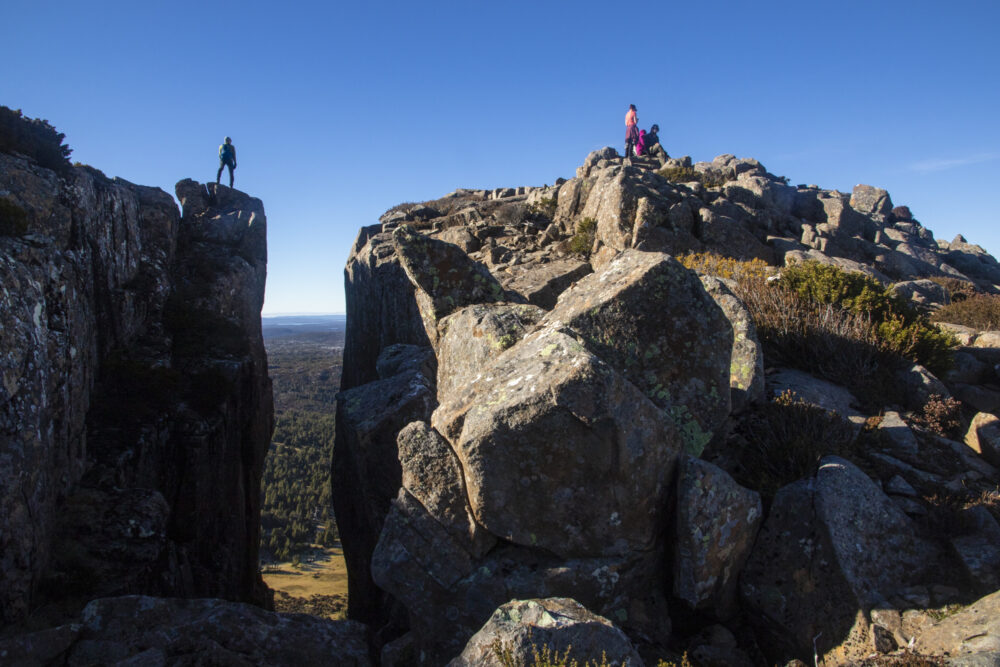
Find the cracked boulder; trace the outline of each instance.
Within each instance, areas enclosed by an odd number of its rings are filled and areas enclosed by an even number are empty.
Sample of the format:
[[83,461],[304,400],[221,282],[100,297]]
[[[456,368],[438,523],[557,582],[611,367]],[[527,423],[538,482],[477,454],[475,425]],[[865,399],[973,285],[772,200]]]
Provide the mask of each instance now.
[[473,260],[457,246],[419,234],[406,224],[394,229],[392,236],[396,253],[407,275],[414,286],[417,304],[429,339],[434,343],[437,339],[437,324],[440,319],[465,306],[478,303],[492,303],[506,300],[506,292],[485,266]]
[[520,664],[529,664],[534,658],[534,651],[550,650],[555,662],[564,657],[568,660],[598,664],[605,655],[610,666],[642,667],[644,663],[625,634],[604,617],[596,615],[574,600],[566,598],[550,598],[527,600],[513,600],[497,609],[486,624],[472,637],[461,654],[449,663],[449,667],[501,667],[508,663],[495,653],[498,646]]
[[687,452],[697,456],[728,416],[731,408],[730,385],[733,327],[723,310],[706,291],[696,275],[666,254],[630,250],[622,253],[601,270],[582,279],[561,295],[557,305],[543,320],[543,325],[564,326],[580,335],[588,349],[627,378],[675,424]]
[[671,420],[622,375],[565,332],[548,326],[531,334],[499,356],[459,398],[441,405],[434,413],[432,424],[451,444],[463,465],[470,502],[476,519],[492,533],[516,544],[541,547],[563,557],[620,555],[649,548],[658,532],[668,485],[681,441]]
[[438,325],[439,342],[437,348],[438,363],[437,384],[439,401],[445,402],[462,391],[483,372],[490,362],[521,339],[545,314],[538,306],[524,304],[476,304],[465,308],[444,318]]
[[740,580],[743,605],[760,629],[760,636],[771,659],[811,658],[815,636],[819,655],[836,663],[864,657],[871,647],[870,626],[864,614],[909,585],[939,556],[934,548],[917,536],[914,524],[864,473],[844,459],[832,456],[823,458],[815,477],[801,480],[779,490]]
[[683,600],[694,609],[705,611],[723,619],[733,616],[738,610],[737,597],[738,577],[748,557],[763,517],[760,494],[740,486],[723,470],[705,461],[685,456],[680,466],[677,488],[677,516],[675,533],[673,590],[675,596]]

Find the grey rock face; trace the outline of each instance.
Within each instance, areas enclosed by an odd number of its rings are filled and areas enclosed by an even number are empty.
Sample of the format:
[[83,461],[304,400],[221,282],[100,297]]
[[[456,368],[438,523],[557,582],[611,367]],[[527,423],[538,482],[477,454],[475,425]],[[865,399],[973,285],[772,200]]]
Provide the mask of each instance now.
[[965,443],[990,463],[995,466],[1000,466],[1000,420],[992,413],[979,412],[973,419],[965,436]]
[[455,397],[483,372],[490,362],[517,342],[541,320],[545,312],[536,306],[524,304],[480,304],[467,307],[443,319],[439,324],[438,363],[437,383],[439,401],[444,402]]
[[731,282],[709,276],[700,276],[700,280],[708,293],[723,310],[732,327],[734,336],[730,365],[730,380],[732,413],[737,414],[742,412],[754,403],[758,403],[764,399],[765,386],[764,379],[763,353],[751,315],[743,303],[733,294]]
[[911,520],[863,473],[852,464],[836,457],[825,457],[815,478],[794,483],[779,490],[745,569],[741,583],[741,594],[773,653],[791,657],[812,655],[812,639],[822,632],[818,643],[820,654],[834,660],[846,660],[865,655],[870,645],[869,628],[858,614],[905,587],[936,555],[932,547],[917,536]]
[[623,253],[600,271],[583,279],[561,296],[557,305],[543,320],[544,325],[565,326],[579,334],[589,350],[622,373],[633,383],[674,422],[688,451],[697,456],[730,411],[730,356],[733,344],[733,329],[722,310],[707,293],[695,274],[667,255],[630,250]]
[[[213,189],[185,180],[179,189],[187,214],[182,218],[168,193],[105,177],[92,168],[73,168],[65,179],[22,158],[0,155],[0,190],[11,204],[25,212],[29,235],[0,237],[0,277],[5,288],[0,296],[0,360],[0,461],[0,623],[17,621],[33,605],[59,597],[74,567],[85,565],[98,573],[86,583],[89,597],[130,590],[186,596],[216,594],[265,604],[268,597],[257,572],[259,481],[272,426],[271,397],[259,321],[266,270],[266,221],[260,201],[228,188]],[[125,528],[130,517],[149,531],[137,540]],[[95,500],[115,504],[114,512],[92,512],[87,505]],[[231,508],[224,521],[200,510],[210,506]],[[73,543],[78,563],[70,563],[65,545]],[[44,601],[36,594],[42,581],[50,592]],[[80,517],[93,531],[64,519]]]
[[[956,658],[965,658],[980,654],[1000,653],[1000,590],[980,599],[974,603],[956,613],[925,628],[916,638],[915,648],[921,652],[938,655],[947,653]],[[975,664],[973,661],[964,664]]]
[[592,613],[576,601],[566,598],[549,598],[530,600],[514,600],[498,608],[488,621],[470,640],[461,654],[449,663],[449,667],[499,667],[504,664],[495,653],[494,646],[498,643],[506,649],[515,660],[526,663],[533,659],[533,650],[547,648],[560,658],[569,649],[569,660],[588,661],[601,661],[602,654],[606,654],[611,666],[643,667],[644,663],[627,637],[607,619]]
[[430,345],[416,301],[413,287],[396,254],[391,233],[383,233],[380,226],[374,225],[360,230],[350,253],[345,271],[347,320],[349,324],[345,333],[344,360],[341,389],[347,390],[378,379],[375,363],[383,349],[393,344]]
[[451,444],[463,465],[470,502],[477,520],[494,534],[517,544],[544,548],[564,557],[622,555],[631,550],[645,550],[652,545],[680,441],[671,421],[631,384],[572,337],[551,327],[531,334],[498,357],[459,399],[441,405],[434,413],[432,424]]
[[417,302],[425,329],[432,343],[436,342],[437,324],[440,319],[465,306],[478,303],[491,303],[505,300],[505,293],[502,287],[483,265],[473,261],[457,246],[424,236],[404,225],[395,229],[393,233],[393,241],[396,253],[414,288]]
[[738,577],[749,554],[763,517],[763,510],[759,494],[739,486],[726,472],[707,462],[684,456],[680,467],[677,485],[677,516],[673,560],[674,574],[673,581],[674,595],[688,603],[693,608],[706,611],[724,619],[732,616],[738,610],[737,601]]
[[337,398],[336,435],[332,464],[333,502],[348,570],[348,583],[352,618],[373,624],[384,621],[384,595],[374,585],[369,574],[371,558],[392,500],[400,488],[402,473],[397,454],[397,436],[402,428],[413,421],[426,420],[436,404],[433,376],[424,362],[429,348],[407,347],[414,361],[408,363],[397,359],[396,348],[389,346],[384,353],[397,361],[393,364],[379,363],[384,369],[397,369],[397,374],[341,392]]
[[332,621],[304,614],[277,614],[244,604],[215,599],[190,600],[128,596],[95,600],[85,608],[79,622],[0,642],[0,659],[10,665],[64,664],[72,667],[97,664],[130,664],[153,665],[179,664],[272,665],[330,664],[360,667],[371,665],[368,653],[367,630],[363,625],[349,621]]

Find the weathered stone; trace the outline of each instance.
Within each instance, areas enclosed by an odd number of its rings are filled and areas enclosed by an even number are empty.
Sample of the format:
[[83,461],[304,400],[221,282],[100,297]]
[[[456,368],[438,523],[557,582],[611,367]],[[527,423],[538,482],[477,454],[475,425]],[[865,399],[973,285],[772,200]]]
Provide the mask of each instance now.
[[470,502],[477,520],[491,532],[517,544],[542,547],[564,557],[617,555],[650,547],[657,531],[664,498],[681,441],[671,421],[630,383],[568,334],[546,326],[502,353],[459,398],[443,404],[434,412],[432,425],[448,439],[463,465]]
[[855,210],[864,215],[878,215],[887,218],[893,210],[891,198],[886,190],[866,185],[859,185],[854,186],[850,200],[850,206]]
[[895,451],[909,455],[916,455],[919,451],[919,444],[916,437],[897,411],[886,410],[877,428],[885,435]]
[[976,385],[954,384],[954,394],[956,398],[969,407],[981,413],[993,413],[1000,412],[1000,392],[987,387]]
[[430,345],[414,295],[414,288],[402,266],[395,250],[392,233],[380,233],[382,227],[375,225],[361,229],[352,247],[345,269],[345,287],[347,326],[345,336],[341,390],[347,390],[377,379],[376,361],[384,349],[394,344]]
[[1000,527],[986,507],[979,505],[963,510],[966,522],[975,528],[972,533],[952,538],[951,543],[970,579],[979,591],[993,591],[1000,588]]
[[677,426],[687,450],[697,456],[730,412],[730,357],[733,344],[733,330],[723,311],[707,293],[695,274],[667,255],[634,251],[624,252],[604,269],[581,280],[561,296],[557,305],[543,320],[543,325],[565,326],[580,334],[588,349],[622,373],[670,417]]
[[548,310],[555,306],[558,296],[575,281],[592,272],[590,265],[586,262],[574,259],[564,259],[550,262],[523,264],[512,267],[499,278],[505,289],[520,296],[529,303]]
[[480,304],[467,307],[443,319],[439,324],[437,395],[440,402],[450,401],[467,388],[470,383],[482,374],[492,360],[516,343],[542,319],[544,312],[536,306],[523,304]]
[[994,466],[1000,466],[1000,420],[992,413],[979,412],[973,419],[965,436],[965,443]]
[[401,264],[414,287],[416,300],[427,335],[433,345],[436,341],[438,321],[445,316],[467,305],[503,301],[506,297],[502,287],[483,265],[470,259],[463,251],[456,246],[424,236],[403,225],[393,231],[393,243]]
[[514,600],[498,608],[486,624],[470,640],[460,655],[449,663],[449,667],[500,667],[505,664],[496,653],[497,644],[517,662],[526,664],[533,659],[533,651],[548,649],[561,659],[568,650],[568,659],[584,662],[599,661],[606,655],[610,666],[642,666],[644,663],[627,637],[607,619],[591,612],[574,600],[566,598],[550,598],[530,600]]
[[722,309],[733,328],[734,338],[730,364],[730,381],[732,408],[732,413],[737,414],[743,412],[752,404],[761,402],[764,398],[765,385],[764,380],[763,354],[752,317],[746,307],[733,293],[734,282],[708,276],[698,276],[708,293]]
[[816,643],[821,656],[838,661],[862,656],[868,651],[870,631],[864,613],[903,587],[933,560],[934,550],[916,536],[914,524],[856,466],[836,457],[824,457],[815,478],[797,482],[779,490],[741,579],[742,597],[774,657],[811,656],[813,638],[823,633]]
[[[398,458],[397,435],[403,427],[413,421],[426,420],[436,404],[433,377],[428,377],[425,366],[419,363],[397,364],[402,373],[340,392],[337,397],[336,431],[332,467],[333,502],[347,566],[351,618],[377,626],[384,622],[386,611],[383,595],[374,585],[369,574],[369,564],[391,502],[400,488],[402,474]],[[387,354],[395,357],[394,348],[389,348]],[[383,359],[382,368],[392,368]],[[421,358],[419,350],[413,354]]]
[[948,291],[941,285],[928,279],[920,279],[921,280],[899,282],[891,285],[891,289],[898,295],[911,301],[920,306],[935,307],[949,304],[951,300]]
[[479,250],[481,246],[481,242],[464,227],[450,227],[437,234],[436,238],[444,242],[452,244],[460,248],[463,252],[470,253]]
[[854,407],[857,399],[845,388],[794,369],[783,368],[767,377],[771,393],[776,396],[790,390],[800,399],[808,403],[835,413],[856,424],[864,420],[864,415]]
[[[163,191],[105,177],[95,169],[78,166],[60,176],[23,158],[0,155],[0,187],[5,203],[23,213],[26,234],[0,237],[0,321],[0,462],[0,623],[16,622],[30,607],[59,602],[67,595],[67,544],[72,543],[93,570],[73,604],[85,602],[87,597],[131,590],[179,595],[216,594],[266,604],[267,594],[257,573],[259,481],[271,428],[271,403],[259,318],[266,267],[265,217],[261,202],[233,189],[219,195],[189,181],[207,199],[181,218],[172,197]],[[62,519],[83,514],[82,499],[97,497],[121,501],[106,512],[89,512],[99,522],[93,526],[72,525]],[[132,540],[120,530],[130,518],[154,531],[148,540]],[[193,408],[200,384],[216,379],[213,397]],[[216,504],[234,508],[224,523],[202,510]]]
[[75,667],[96,664],[131,664],[154,665],[177,664],[275,665],[284,664],[334,664],[359,667],[370,665],[366,626],[350,621],[333,621],[305,614],[277,614],[244,604],[215,599],[184,600],[135,596],[95,600],[84,609],[78,637],[66,654],[65,664]]
[[747,226],[729,217],[717,214],[706,208],[702,208],[699,212],[700,221],[698,237],[706,247],[721,255],[742,260],[758,259],[770,264],[775,264],[775,259],[773,250],[764,244],[748,231]]
[[898,475],[894,475],[885,485],[885,492],[888,494],[916,498],[918,493],[905,479]]
[[992,370],[988,365],[980,361],[974,356],[961,350],[956,350],[953,355],[953,365],[944,376],[947,381],[954,383],[973,384],[977,384],[983,381]]
[[738,577],[746,560],[763,517],[760,497],[757,493],[739,486],[726,472],[707,462],[684,456],[679,469],[677,492],[677,515],[673,562],[673,594],[688,603],[694,609],[706,611],[722,619],[730,617],[737,611],[737,595]]
[[935,655],[947,654],[954,657],[983,653],[1000,652],[1000,590],[977,601],[954,614],[923,628],[916,638],[915,648],[923,653]]
[[402,474],[402,487],[412,495],[433,518],[459,543],[464,545],[474,557],[483,556],[495,543],[495,538],[487,533],[475,522],[468,504],[460,464],[447,442],[425,422],[419,421],[409,424],[400,431],[397,442]]

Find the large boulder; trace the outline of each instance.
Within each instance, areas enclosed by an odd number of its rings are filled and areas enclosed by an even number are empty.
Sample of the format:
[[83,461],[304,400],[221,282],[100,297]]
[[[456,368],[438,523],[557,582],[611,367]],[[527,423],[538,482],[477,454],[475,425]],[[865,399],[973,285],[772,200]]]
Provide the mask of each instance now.
[[480,375],[490,362],[517,342],[543,318],[544,310],[531,304],[499,304],[479,304],[466,307],[442,319],[438,327],[438,341],[437,351],[438,365],[437,382],[438,398],[440,402],[446,402],[465,389],[470,382]]
[[405,489],[401,489],[387,518],[371,564],[375,581],[405,606],[421,664],[437,665],[456,655],[499,605],[513,599],[534,596],[573,596],[600,613],[616,618],[641,635],[663,641],[669,637],[670,621],[662,595],[662,558],[652,552],[624,558],[561,559],[544,550],[500,542],[484,558],[474,558],[472,541],[448,529]]
[[681,436],[686,450],[697,456],[730,413],[730,361],[733,344],[733,329],[723,311],[706,291],[696,275],[667,255],[630,250],[617,257],[603,269],[581,280],[561,295],[556,307],[542,320],[545,325],[566,327],[578,333],[589,350],[623,374],[673,421]]
[[746,307],[732,291],[735,284],[731,281],[710,276],[699,276],[706,290],[724,312],[732,327],[734,336],[730,365],[730,382],[732,409],[733,414],[741,413],[752,404],[762,402],[765,390],[763,356],[754,321]]
[[[937,655],[948,654],[954,660],[966,656],[994,654],[1000,654],[1000,590],[980,599],[974,603],[943,619],[923,629],[916,638],[915,648],[923,653]],[[979,664],[992,664],[987,661]]]
[[812,655],[814,637],[819,655],[834,661],[858,659],[868,653],[871,639],[865,613],[911,584],[934,562],[938,552],[916,534],[915,524],[861,471],[846,460],[831,456],[823,458],[815,477],[793,483],[778,492],[743,573],[741,591],[744,604],[773,658],[807,658]]
[[738,610],[737,599],[738,577],[747,559],[763,517],[760,494],[740,486],[723,470],[705,461],[684,456],[679,469],[677,488],[677,517],[675,526],[673,591],[675,596],[683,600],[694,609],[707,612],[724,619],[733,616]]
[[631,383],[572,336],[552,325],[530,334],[502,354],[456,399],[443,404],[434,412],[432,424],[449,441],[461,461],[474,517],[494,534],[521,545],[545,548],[563,557],[619,555],[650,548],[659,529],[665,495],[682,440],[672,421]]
[[393,230],[392,237],[397,257],[413,285],[416,300],[427,335],[433,344],[437,339],[437,324],[440,319],[467,305],[502,301],[506,299],[504,289],[485,266],[473,260],[457,246],[419,234],[407,225],[402,225]]
[[1000,420],[993,413],[980,412],[975,415],[965,436],[965,443],[990,463],[995,466],[1000,466]]
[[397,441],[399,459],[402,470],[402,487],[459,543],[466,545],[472,555],[478,557],[484,555],[497,541],[476,523],[467,499],[460,463],[446,441],[425,422],[419,421],[408,425],[400,431]]
[[550,656],[553,662],[570,660],[597,663],[606,655],[609,667],[642,667],[644,663],[627,637],[607,619],[591,612],[574,600],[566,598],[549,598],[529,600],[514,600],[498,608],[488,621],[470,640],[461,654],[449,663],[449,667],[502,667],[508,663],[503,657],[508,656],[519,664],[527,664],[534,659],[535,652]]
[[889,217],[893,210],[893,205],[889,194],[886,190],[866,185],[860,184],[853,188],[849,204],[854,210],[866,216],[880,216],[883,221]]
[[216,599],[174,599],[139,596],[96,599],[85,608],[78,622],[27,635],[0,641],[0,661],[8,665],[60,664],[73,667],[98,664],[159,665],[174,664],[271,665],[333,664],[358,667],[371,665],[366,626],[350,621],[334,621],[305,614],[278,614],[245,604]]
[[543,263],[535,262],[515,265],[511,267],[500,278],[503,287],[509,291],[520,296],[529,303],[545,309],[551,309],[555,304],[559,295],[575,281],[592,272],[589,263],[578,259],[567,258]]

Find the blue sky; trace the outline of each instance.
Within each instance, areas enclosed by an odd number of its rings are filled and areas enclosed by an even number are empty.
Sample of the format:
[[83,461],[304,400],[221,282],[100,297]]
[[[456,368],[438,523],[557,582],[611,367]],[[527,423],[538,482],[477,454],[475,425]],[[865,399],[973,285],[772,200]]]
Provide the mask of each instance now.
[[433,199],[459,187],[541,185],[572,174],[590,150],[623,142],[623,116],[629,102],[637,105],[642,128],[658,122],[669,153],[704,161],[724,152],[758,159],[774,174],[848,192],[857,182],[887,188],[896,204],[906,204],[937,237],[949,240],[958,233],[1000,255],[1000,37],[1000,1],[971,2],[543,2],[172,2],[57,2],[5,0],[0,23],[0,103],[49,120],[66,135],[74,158],[116,176],[169,191],[180,178],[214,179],[219,142],[229,134],[238,148],[236,187],[264,200],[269,224],[269,276],[264,312],[343,312],[343,267],[358,229],[398,202]]

